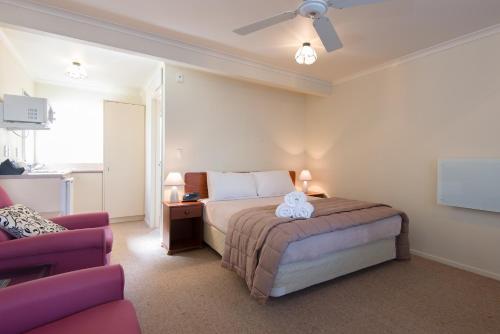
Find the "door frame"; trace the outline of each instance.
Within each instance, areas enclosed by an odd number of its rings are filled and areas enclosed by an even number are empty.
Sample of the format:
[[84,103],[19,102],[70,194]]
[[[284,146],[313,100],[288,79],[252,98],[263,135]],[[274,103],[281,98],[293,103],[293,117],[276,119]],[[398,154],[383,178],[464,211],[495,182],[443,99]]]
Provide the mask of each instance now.
[[164,99],[163,88],[161,85],[155,92],[153,96],[153,102],[152,125],[156,127],[155,137],[153,141],[154,145],[152,145],[155,169],[155,174],[151,181],[153,182],[154,196],[152,197],[153,203],[152,207],[154,208],[152,216],[155,221],[153,225],[155,227],[162,227],[163,213],[163,195],[164,193],[163,188],[164,170],[163,172],[164,150]]
[[162,228],[163,214],[163,204],[164,154],[164,122],[165,100],[164,69],[163,64],[158,70],[158,75],[154,75],[149,85],[146,94],[147,114],[146,136],[148,137],[146,141],[150,143],[146,150],[149,157],[146,161],[146,167],[149,174],[146,178],[147,190],[148,188],[151,194],[145,194],[146,198],[146,224],[151,228]]

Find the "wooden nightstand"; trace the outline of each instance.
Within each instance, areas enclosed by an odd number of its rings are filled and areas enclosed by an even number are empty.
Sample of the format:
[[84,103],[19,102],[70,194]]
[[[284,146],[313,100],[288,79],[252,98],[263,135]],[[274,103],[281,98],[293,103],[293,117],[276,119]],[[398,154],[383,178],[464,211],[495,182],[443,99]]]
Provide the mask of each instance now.
[[321,198],[327,198],[327,195],[325,193],[317,192],[309,192],[305,195],[309,196]]
[[167,254],[170,255],[180,252],[203,247],[203,202],[168,203],[165,201],[163,204],[164,215],[163,222],[163,239],[162,246],[167,250]]

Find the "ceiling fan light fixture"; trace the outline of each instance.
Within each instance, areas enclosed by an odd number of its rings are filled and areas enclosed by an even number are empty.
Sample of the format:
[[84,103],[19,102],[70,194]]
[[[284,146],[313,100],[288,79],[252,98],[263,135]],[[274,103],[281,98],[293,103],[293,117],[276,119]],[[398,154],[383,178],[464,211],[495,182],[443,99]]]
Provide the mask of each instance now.
[[87,72],[80,62],[74,61],[66,70],[66,75],[73,79],[85,79],[88,77]]
[[[298,15],[312,20],[314,28],[326,51],[331,52],[340,49],[343,45],[332,23],[327,15],[330,7],[341,9],[384,2],[386,0],[303,0],[301,4],[294,10],[281,13],[242,27],[234,30],[235,33],[244,36],[267,28],[283,22],[295,19]],[[305,62],[296,61],[300,64],[305,64]]]
[[298,50],[295,55],[295,59],[298,64],[300,64],[311,65],[315,63],[318,57],[316,51],[312,48],[310,43],[309,42],[305,42]]

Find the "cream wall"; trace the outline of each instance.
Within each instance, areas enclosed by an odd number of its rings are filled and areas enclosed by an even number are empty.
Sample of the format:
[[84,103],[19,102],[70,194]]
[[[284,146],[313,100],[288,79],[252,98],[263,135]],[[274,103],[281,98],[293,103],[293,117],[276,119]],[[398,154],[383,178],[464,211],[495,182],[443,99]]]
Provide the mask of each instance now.
[[[3,33],[0,29],[0,99],[3,99],[4,94],[9,94],[22,95],[24,90],[31,95],[34,93],[34,83],[30,76],[11,51],[3,35]],[[16,160],[21,160],[22,156],[22,142],[21,138],[10,131],[2,128],[0,131],[0,161],[10,158]],[[10,156],[4,156],[4,145],[8,145],[10,148]],[[16,131],[19,135],[22,131]]]
[[102,164],[103,160],[103,100],[110,100],[139,104],[143,104],[143,99],[140,92],[124,94],[110,93],[75,88],[43,83],[35,83],[35,94],[40,97],[48,98],[55,113],[56,120],[49,131],[37,131],[37,160],[42,163],[49,164]]
[[[280,169],[291,169],[300,170],[304,164],[304,146],[305,96],[303,95],[197,71],[166,66],[166,110],[165,125],[166,147],[165,168],[170,171],[204,171],[209,170],[238,171]],[[184,83],[176,83],[176,74],[184,74]],[[182,149],[182,154],[178,153],[177,149]]]
[[459,157],[464,158],[483,157],[500,158],[500,34],[492,36],[437,53],[336,86],[332,95],[327,98],[307,97],[307,141],[308,165],[312,170],[316,187],[322,187],[333,195],[387,203],[406,211],[411,219],[411,245],[416,253],[500,279],[500,214],[448,207],[436,204],[436,174],[437,160],[441,158]]

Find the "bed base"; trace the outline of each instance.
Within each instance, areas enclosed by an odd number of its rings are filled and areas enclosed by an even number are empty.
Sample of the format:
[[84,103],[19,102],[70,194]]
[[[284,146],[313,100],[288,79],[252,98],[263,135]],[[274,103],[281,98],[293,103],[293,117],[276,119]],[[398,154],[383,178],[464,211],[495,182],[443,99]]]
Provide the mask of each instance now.
[[[388,238],[360,246],[333,253],[313,261],[304,261],[286,264],[280,266],[271,292],[271,297],[279,297],[350,273],[375,265],[391,260],[396,259],[395,238]],[[224,247],[225,234],[208,224],[204,224],[204,239],[207,244],[218,253],[222,255]]]
[[280,266],[270,296],[279,297],[344,275],[391,260],[396,259],[395,238],[389,238],[352,248],[330,254],[313,261],[303,261]]
[[214,250],[222,256],[222,255],[224,251],[225,243],[224,245],[225,239],[225,234],[213,226],[204,222],[204,240],[206,244],[207,244]]

